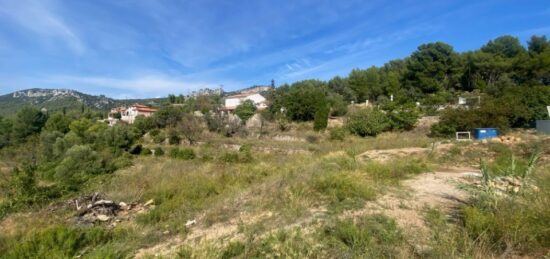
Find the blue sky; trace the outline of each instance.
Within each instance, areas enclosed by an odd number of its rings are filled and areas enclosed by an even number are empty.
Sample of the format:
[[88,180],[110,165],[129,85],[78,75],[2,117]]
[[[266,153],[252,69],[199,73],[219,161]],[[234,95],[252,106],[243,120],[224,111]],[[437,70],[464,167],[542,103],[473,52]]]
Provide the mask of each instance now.
[[550,35],[550,4],[549,0],[535,1],[490,0],[486,1],[353,1],[295,0],[219,1],[203,0],[185,1],[161,0],[0,0],[0,94],[28,88],[70,88],[93,94],[102,94],[117,98],[154,97],[188,92],[198,88],[223,86],[224,90],[233,90],[256,84],[268,84],[273,78],[277,85],[311,78],[328,79],[336,75],[347,75],[351,69],[383,64],[392,59],[407,57],[421,43],[440,41],[448,42],[459,52],[478,48],[489,40],[501,35],[510,34],[519,37],[524,44],[532,34]]

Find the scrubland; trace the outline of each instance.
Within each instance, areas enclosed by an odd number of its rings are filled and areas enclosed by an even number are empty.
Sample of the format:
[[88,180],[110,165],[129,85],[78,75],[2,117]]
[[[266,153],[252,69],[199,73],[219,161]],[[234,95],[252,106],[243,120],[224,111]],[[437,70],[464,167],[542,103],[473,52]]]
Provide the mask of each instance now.
[[[491,142],[459,142],[429,138],[421,133],[387,133],[365,138],[345,136],[343,140],[330,140],[330,132],[316,133],[307,125],[300,125],[297,130],[267,134],[260,137],[225,137],[210,135],[194,145],[167,145],[144,141],[144,148],[164,148],[164,156],[142,155],[135,158],[131,166],[92,179],[77,193],[50,203],[31,207],[6,216],[0,223],[0,258],[66,258],[70,257],[103,258],[151,257],[180,258],[432,258],[542,257],[548,256],[550,245],[550,192],[549,141],[547,137],[521,132],[513,133],[523,136],[521,142],[507,144]],[[136,202],[154,201],[154,206],[130,219],[111,224],[80,225],[74,219],[74,211],[65,201],[77,195],[99,192],[115,201]],[[518,192],[499,194],[483,184],[483,179],[501,176],[525,176],[525,186]],[[436,188],[443,186],[462,195],[455,197],[437,197],[428,190],[422,197],[415,194],[423,188]],[[467,181],[463,179],[466,172],[479,172],[480,167],[484,177]],[[423,186],[423,175],[433,176],[434,181],[445,185]],[[380,150],[387,151],[383,158],[372,154]],[[438,178],[440,174],[451,175],[443,181]]]

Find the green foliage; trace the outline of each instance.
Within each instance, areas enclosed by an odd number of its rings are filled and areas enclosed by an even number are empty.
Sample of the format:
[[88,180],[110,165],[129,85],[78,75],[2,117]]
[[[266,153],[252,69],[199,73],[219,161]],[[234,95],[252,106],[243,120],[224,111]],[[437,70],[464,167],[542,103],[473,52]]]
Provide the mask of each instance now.
[[116,126],[106,128],[100,133],[101,135],[98,142],[103,144],[103,146],[112,148],[125,150],[131,147],[134,142],[140,137],[136,132],[132,131],[130,126],[124,125],[114,125]]
[[81,119],[73,121],[69,124],[70,131],[80,138],[83,139],[87,138],[86,137],[86,132],[93,124],[90,119],[85,118],[81,118]]
[[422,94],[429,94],[452,88],[457,84],[458,77],[456,76],[460,66],[458,56],[450,45],[441,42],[420,45],[417,50],[413,53],[408,60],[407,65],[407,72],[404,78],[405,88],[414,96],[422,96]]
[[328,81],[328,88],[333,92],[343,97],[344,101],[349,102],[357,102],[357,95],[356,93],[350,86],[347,78],[342,78],[338,76],[335,77]]
[[528,49],[530,53],[535,54],[539,54],[543,52],[549,47],[550,47],[550,43],[545,35],[540,36],[534,35],[533,35],[528,42]]
[[140,115],[135,118],[133,125],[132,123],[132,125],[140,134],[144,134],[150,130],[154,129],[157,125],[154,117],[150,116],[148,117],[142,116],[144,115]]
[[[154,142],[159,144],[164,142],[166,140],[166,136],[164,132],[165,131],[159,131],[155,134],[151,134],[152,137]],[[150,132],[153,133],[154,131],[154,130]]]
[[163,128],[171,127],[175,127],[178,122],[180,121],[183,116],[184,112],[182,108],[178,106],[162,106],[157,112],[156,111],[152,117],[156,123],[158,127]]
[[375,136],[382,132],[391,129],[391,122],[386,114],[381,111],[377,109],[371,108],[357,110],[351,113],[346,120],[346,126],[351,133],[362,137],[369,136]]
[[346,128],[342,127],[337,127],[329,129],[329,136],[330,140],[338,140],[340,141],[344,140],[348,132]]
[[168,131],[168,141],[170,145],[179,145],[181,141],[180,135],[178,134],[177,130],[173,128],[169,128]]
[[252,149],[251,145],[247,144],[243,144],[239,149],[240,158],[238,159],[242,162],[251,162],[253,159],[252,153]]
[[376,100],[383,92],[379,70],[381,69],[373,66],[365,70],[356,69],[352,70],[348,77],[348,83],[350,88],[356,93],[358,102],[365,102],[365,100]]
[[187,148],[177,149],[179,148],[175,148],[171,150],[170,151],[170,157],[172,158],[186,160],[191,160],[196,158],[196,155],[193,149]]
[[223,136],[230,137],[236,134],[245,133],[245,130],[239,118],[233,115],[225,115],[218,113],[209,113],[204,116],[208,129],[212,132],[216,132],[222,134]]
[[75,189],[91,177],[104,172],[104,166],[103,162],[95,151],[94,151],[88,146],[76,145],[67,150],[63,160],[55,167],[55,179],[63,184],[70,189]]
[[254,115],[256,111],[256,107],[254,103],[250,100],[246,100],[237,106],[235,110],[235,114],[244,122],[245,122]]
[[164,154],[164,150],[160,147],[156,147],[154,150],[154,155],[157,156],[163,156]]
[[375,191],[370,184],[365,180],[348,173],[330,172],[324,172],[326,173],[316,175],[313,179],[313,186],[314,190],[326,197],[332,208],[338,211],[347,208],[356,208],[362,206],[365,200],[372,200],[376,195]]
[[240,242],[236,241],[238,242],[230,242],[225,249],[222,254],[221,258],[224,259],[228,259],[236,257],[244,253],[246,248],[244,244]]
[[271,104],[268,108],[272,114],[276,114],[280,113],[282,108],[286,117],[294,121],[310,121],[314,119],[315,112],[324,105],[327,105],[327,99],[326,94],[327,88],[324,82],[316,80],[307,80],[294,83],[290,86],[287,85],[279,87],[270,98]]
[[9,245],[6,251],[0,251],[7,258],[71,258],[79,256],[80,253],[84,253],[88,249],[102,246],[112,239],[112,235],[104,229],[97,227],[86,229],[81,229],[63,226],[57,226],[43,231],[35,231],[23,237],[19,240]]
[[525,52],[524,48],[521,44],[518,38],[508,35],[504,35],[506,36],[501,36],[493,40],[490,40],[485,46],[481,47],[481,51],[492,54],[507,58],[512,58],[517,56]]
[[393,102],[387,104],[383,109],[385,110],[388,117],[390,121],[390,126],[392,130],[412,130],[414,127],[420,116],[420,113],[414,104],[410,103],[403,105],[396,106]]
[[363,169],[367,172],[376,180],[384,181],[397,182],[408,177],[422,173],[430,171],[428,166],[425,161],[417,159],[410,159],[404,158],[396,161],[392,161],[384,163],[373,161],[368,163],[364,165]]
[[535,86],[531,87],[514,87],[505,90],[501,97],[485,97],[481,99],[481,104],[479,107],[454,109],[448,109],[443,112],[440,118],[440,122],[432,127],[432,136],[452,136],[457,131],[469,131],[475,128],[484,127],[495,127],[502,131],[506,131],[511,127],[528,127],[534,124],[535,120],[547,117],[546,107],[545,103],[550,103],[550,88],[543,86]]
[[152,154],[152,153],[151,149],[147,148],[143,148],[140,153],[140,155],[148,156]]
[[16,141],[20,142],[29,136],[35,134],[39,133],[44,126],[47,120],[47,115],[43,113],[39,110],[35,108],[25,107],[18,112],[17,111],[16,117],[13,123],[13,135]]
[[55,113],[49,117],[45,125],[45,129],[49,131],[55,131],[60,132],[64,134],[68,132],[69,130],[69,126],[71,122],[71,119],[67,116],[62,113]]
[[239,161],[239,154],[235,152],[225,152],[220,158],[221,161],[227,163],[235,163]]
[[181,121],[176,126],[175,130],[178,134],[182,136],[191,144],[195,144],[199,139],[202,133],[203,129],[201,120],[197,117],[191,114],[184,114]]
[[328,124],[329,108],[327,104],[324,104],[317,108],[317,109],[314,115],[314,125],[313,127],[315,131],[320,131],[325,130]]
[[333,116],[344,116],[348,111],[348,105],[349,103],[345,100],[343,96],[339,94],[331,93],[328,97],[328,101],[330,109],[330,115]]
[[9,120],[0,116],[0,149],[10,144],[12,128],[12,124],[11,120]]
[[380,214],[370,216],[366,216],[361,218],[355,222],[351,220],[338,220],[333,224],[327,226],[324,231],[324,235],[329,248],[330,257],[349,258],[396,258],[400,257],[400,253],[399,249],[405,242],[402,232],[398,227],[394,220]]

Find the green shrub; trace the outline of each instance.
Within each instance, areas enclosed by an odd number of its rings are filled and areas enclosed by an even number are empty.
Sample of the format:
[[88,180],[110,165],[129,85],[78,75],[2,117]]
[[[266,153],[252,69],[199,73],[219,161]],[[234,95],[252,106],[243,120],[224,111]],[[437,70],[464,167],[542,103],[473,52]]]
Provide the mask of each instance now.
[[326,226],[324,230],[324,237],[329,247],[330,254],[329,257],[340,258],[397,258],[401,257],[399,248],[405,244],[405,240],[401,230],[398,227],[395,221],[381,214],[366,216],[355,222],[352,220],[338,220],[333,224]]
[[239,154],[235,152],[227,152],[223,154],[220,159],[222,162],[229,163],[235,163],[239,161]]
[[314,117],[314,127],[313,127],[315,131],[320,131],[326,129],[328,124],[328,118],[330,110],[327,104],[321,104],[317,109],[315,112]]
[[164,132],[160,131],[159,132],[159,133],[155,135],[153,135],[153,141],[156,143],[162,143],[166,140],[166,136]]
[[234,258],[244,253],[246,247],[245,246],[243,243],[236,241],[234,242],[230,242],[228,246],[226,247],[221,256],[222,259],[227,259]]
[[187,148],[179,149],[175,148],[170,151],[170,157],[178,159],[187,160],[191,160],[196,158],[196,155],[193,149]]
[[112,239],[112,235],[108,232],[101,228],[96,227],[87,229],[80,229],[63,226],[59,226],[39,232],[30,233],[19,240],[9,245],[7,251],[1,252],[6,258],[72,258],[77,256],[88,249],[93,249],[107,243]]
[[156,147],[154,150],[154,155],[157,156],[163,156],[164,154],[164,150],[160,147]]
[[67,187],[74,188],[83,183],[92,176],[105,172],[103,163],[97,153],[88,146],[83,146],[77,145],[70,148],[66,153],[65,157],[58,165],[55,169],[55,179],[62,183]]
[[362,109],[351,113],[346,121],[346,126],[351,133],[362,137],[369,136],[375,136],[382,132],[389,130],[391,127],[390,121],[387,116],[381,111],[377,109],[370,109]]
[[370,183],[359,176],[346,173],[334,172],[327,172],[322,174],[317,174],[313,179],[313,189],[327,199],[332,207],[338,211],[339,210],[347,208],[353,208],[362,206],[366,200],[372,200],[376,196],[375,192]]
[[336,128],[331,128],[329,131],[329,136],[330,140],[340,140],[340,141],[344,140],[347,134],[347,130],[345,128],[341,127],[334,127]]
[[256,107],[254,103],[250,100],[246,100],[236,107],[235,112],[235,113],[244,123],[255,114],[256,110]]
[[367,163],[362,168],[371,175],[377,180],[390,180],[396,182],[409,176],[427,172],[429,171],[428,165],[424,161],[417,159],[398,159],[400,160],[395,160],[384,163],[374,161]]
[[109,161],[107,165],[107,171],[112,172],[113,172],[119,169],[125,168],[132,165],[132,156],[127,153],[123,153],[123,154]]
[[400,106],[394,106],[390,102],[384,109],[387,111],[387,115],[389,119],[392,130],[409,130],[413,129],[420,115],[420,114],[415,105],[416,104],[411,104]]
[[168,140],[170,145],[179,145],[181,141],[181,139],[176,130],[172,129],[171,128],[168,132]]
[[142,149],[140,154],[146,156],[151,155],[152,153],[151,149],[147,148],[144,148]]
[[247,144],[243,144],[239,149],[240,159],[241,162],[251,162],[253,159],[252,154],[252,150],[251,145]]

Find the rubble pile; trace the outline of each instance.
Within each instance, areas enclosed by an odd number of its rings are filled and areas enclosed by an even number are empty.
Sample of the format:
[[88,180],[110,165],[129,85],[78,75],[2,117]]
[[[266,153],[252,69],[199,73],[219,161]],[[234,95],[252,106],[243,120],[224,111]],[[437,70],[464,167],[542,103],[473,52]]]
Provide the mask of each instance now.
[[475,184],[476,187],[487,187],[494,190],[499,194],[503,194],[518,193],[520,190],[525,189],[537,190],[537,187],[534,185],[529,183],[523,182],[521,178],[513,176],[502,176],[500,177],[496,177],[492,179],[488,180],[486,184],[478,183]]
[[495,142],[505,143],[505,144],[521,142],[521,138],[512,136],[500,136],[493,139],[491,140]]
[[75,216],[78,223],[83,224],[95,224],[105,222],[110,223],[110,225],[115,226],[119,222],[133,218],[137,214],[142,213],[154,207],[154,201],[150,200],[144,204],[136,203],[115,202],[115,201],[107,199],[104,194],[98,193],[93,193],[95,194],[82,196],[76,199],[69,200],[67,203],[70,207],[76,210]]

